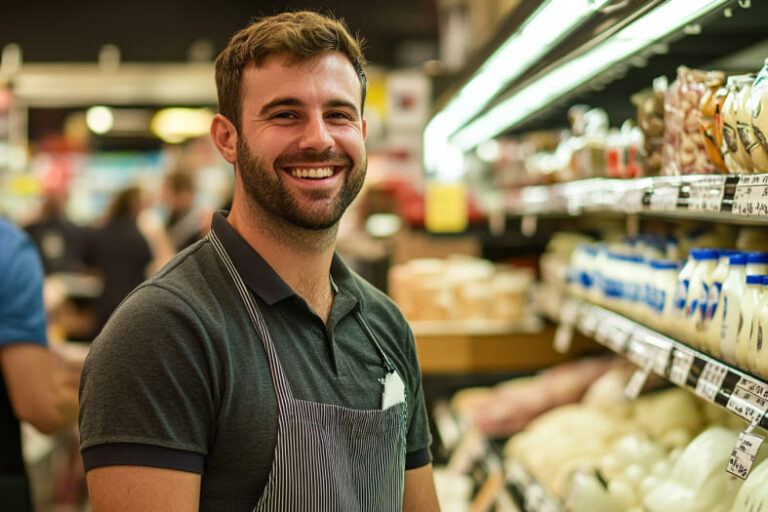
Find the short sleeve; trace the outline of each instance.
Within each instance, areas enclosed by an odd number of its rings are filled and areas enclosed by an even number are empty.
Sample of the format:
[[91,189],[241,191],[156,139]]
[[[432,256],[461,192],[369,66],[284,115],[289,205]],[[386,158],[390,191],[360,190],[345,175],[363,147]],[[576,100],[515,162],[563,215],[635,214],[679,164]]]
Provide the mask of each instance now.
[[407,431],[406,444],[406,453],[410,455],[420,451],[422,455],[410,457],[414,462],[414,466],[423,465],[431,461],[428,452],[432,441],[429,429],[429,425],[422,384],[421,374],[418,359],[415,348],[415,344],[411,330],[407,328],[410,347],[409,354],[409,365],[414,385],[412,394],[413,398],[410,407],[410,420]]
[[43,345],[47,345],[46,324],[46,316],[43,300],[43,270],[40,258],[34,245],[27,235],[4,222],[0,227],[0,346],[17,342],[33,343]]
[[[208,335],[196,311],[175,293],[154,285],[144,285],[130,295],[112,317],[93,344],[84,364],[80,392],[80,419],[81,450],[94,446],[116,443],[133,443],[190,452],[205,455],[211,438],[216,410],[209,361],[206,350]],[[136,465],[154,465],[149,462],[136,461]]]

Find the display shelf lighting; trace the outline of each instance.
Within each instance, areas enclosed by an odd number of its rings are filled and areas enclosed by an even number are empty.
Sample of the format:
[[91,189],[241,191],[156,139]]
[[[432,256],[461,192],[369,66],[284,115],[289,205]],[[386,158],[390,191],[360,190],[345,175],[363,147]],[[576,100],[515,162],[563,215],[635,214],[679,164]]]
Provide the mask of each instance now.
[[496,136],[558,98],[643,49],[659,41],[679,29],[726,4],[732,0],[714,0],[704,1],[696,5],[688,0],[671,0],[657,7],[591,49],[531,83],[454,134],[447,143],[463,152],[468,151],[484,141]]
[[[609,0],[547,0],[523,23],[519,29],[498,48],[478,70],[467,83],[427,125],[424,136],[424,155],[425,167],[429,173],[438,172],[442,175],[449,152],[446,148],[449,136],[480,112],[497,94],[546,53],[566,35],[604,5]],[[451,154],[450,161],[456,163]]]

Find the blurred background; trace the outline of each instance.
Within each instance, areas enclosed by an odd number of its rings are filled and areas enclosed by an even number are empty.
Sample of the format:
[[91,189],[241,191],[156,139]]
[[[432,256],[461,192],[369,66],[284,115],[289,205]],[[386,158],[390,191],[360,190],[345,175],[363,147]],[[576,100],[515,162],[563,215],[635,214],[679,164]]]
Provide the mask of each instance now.
[[[565,299],[577,295],[635,320],[637,331],[649,327],[706,351],[641,308],[573,287],[616,259],[612,277],[652,276],[651,267],[678,272],[695,246],[768,253],[762,218],[768,204],[734,202],[734,188],[747,174],[768,174],[768,148],[759,126],[768,127],[768,37],[768,2],[761,0],[511,0],[229,1],[4,2],[0,10],[0,214],[25,229],[35,241],[46,270],[45,297],[51,345],[81,356],[122,298],[175,254],[208,232],[212,211],[229,208],[234,173],[208,139],[210,120],[217,111],[212,62],[233,34],[253,18],[289,9],[312,9],[337,15],[365,39],[369,84],[366,108],[369,166],[367,183],[341,224],[338,249],[350,264],[398,303],[414,327],[435,441],[433,449],[443,510],[594,510],[584,489],[618,470],[597,463],[628,430],[659,442],[651,447],[636,438],[623,444],[653,451],[654,459],[619,483],[621,498],[601,496],[606,511],[679,510],[644,499],[660,486],[640,483],[660,459],[669,470],[688,443],[709,426],[729,423],[692,394],[655,395],[635,410],[610,391],[626,386],[633,368],[588,335],[563,336],[557,324],[575,324]],[[88,510],[74,429],[59,436],[43,436],[24,424],[25,451],[39,511]],[[547,432],[528,425],[552,409],[549,425],[565,425],[580,438],[544,449]],[[751,145],[723,146],[723,126],[740,121],[754,134]],[[609,421],[559,407],[578,403],[595,415],[595,403],[613,415],[603,438],[595,425]],[[702,182],[701,195],[715,194],[715,207],[694,203],[699,176],[723,180]],[[746,362],[724,361],[734,376],[750,370]],[[663,426],[647,424],[650,416],[670,419]],[[738,486],[720,494],[733,502]],[[674,408],[688,411],[688,420],[678,420]],[[589,480],[573,476],[586,464]],[[749,378],[768,378],[753,368]],[[700,510],[719,510],[711,500]]]

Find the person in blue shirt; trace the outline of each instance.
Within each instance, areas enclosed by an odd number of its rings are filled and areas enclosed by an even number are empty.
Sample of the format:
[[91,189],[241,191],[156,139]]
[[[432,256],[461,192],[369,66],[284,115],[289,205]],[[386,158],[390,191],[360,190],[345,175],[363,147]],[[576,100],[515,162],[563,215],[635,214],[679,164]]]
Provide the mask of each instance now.
[[22,455],[20,421],[27,422],[43,433],[53,433],[75,424],[77,415],[77,394],[78,378],[62,370],[48,346],[46,332],[47,325],[43,299],[43,267],[38,253],[31,239],[20,229],[0,217],[0,510],[5,512],[28,511],[32,510],[28,479]]

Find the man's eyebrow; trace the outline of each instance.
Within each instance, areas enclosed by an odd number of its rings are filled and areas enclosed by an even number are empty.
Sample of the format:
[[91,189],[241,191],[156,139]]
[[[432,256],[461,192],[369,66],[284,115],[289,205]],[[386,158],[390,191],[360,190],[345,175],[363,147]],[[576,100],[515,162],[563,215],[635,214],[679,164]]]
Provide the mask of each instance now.
[[359,107],[354,103],[346,100],[338,99],[334,99],[336,100],[331,100],[326,103],[326,107],[342,107],[351,109],[357,112]]
[[291,97],[284,97],[282,98],[277,98],[269,102],[262,106],[260,110],[259,115],[264,115],[268,112],[276,108],[281,107],[291,107],[302,106],[304,103],[297,98]]
[[[258,115],[262,116],[266,114],[270,111],[276,108],[289,107],[297,107],[304,106],[304,102],[298,98],[292,97],[284,97],[280,98],[277,98],[263,105]],[[331,108],[342,107],[352,110],[357,113],[359,113],[358,107],[355,103],[341,99],[334,99],[325,103],[325,108]]]

